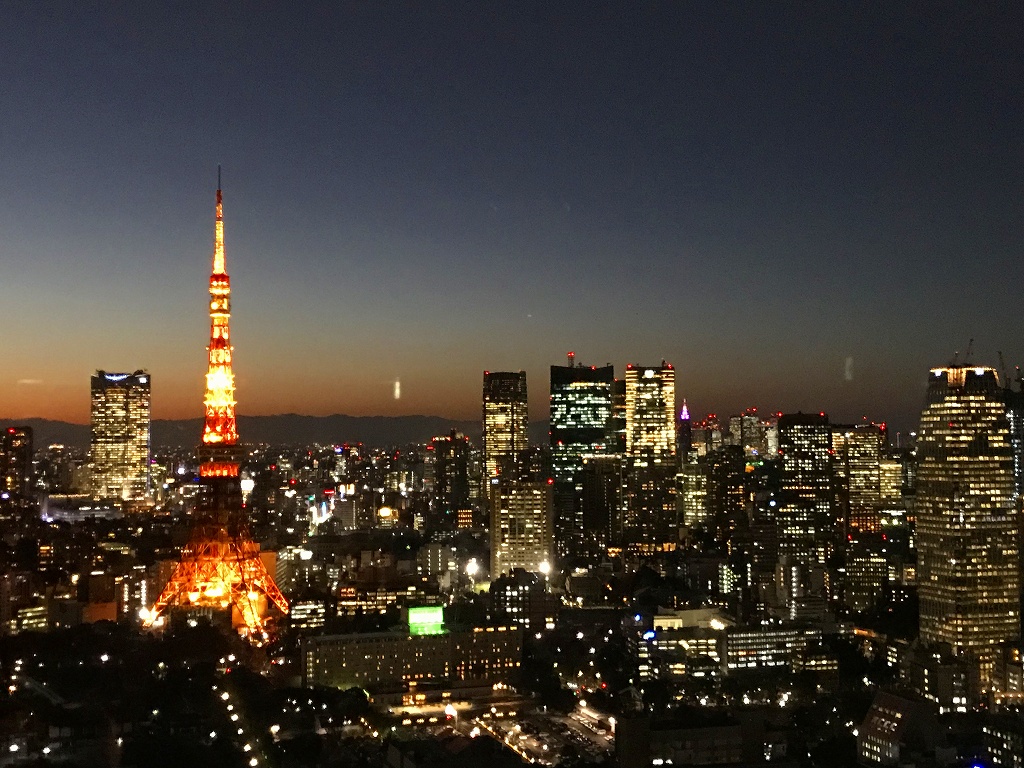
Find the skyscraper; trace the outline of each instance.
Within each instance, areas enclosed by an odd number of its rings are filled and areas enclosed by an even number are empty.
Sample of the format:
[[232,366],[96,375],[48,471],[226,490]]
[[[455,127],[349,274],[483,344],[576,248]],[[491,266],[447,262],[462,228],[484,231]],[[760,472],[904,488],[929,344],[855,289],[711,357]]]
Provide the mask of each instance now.
[[150,492],[150,408],[151,378],[145,370],[138,370],[133,373],[111,373],[100,370],[91,379],[91,477],[92,493],[95,498],[130,500],[142,500]]
[[642,556],[674,546],[678,540],[678,516],[675,503],[676,448],[675,391],[675,369],[663,361],[660,366],[646,367],[628,364],[625,376],[626,421],[627,499],[622,527],[623,547]]
[[31,427],[7,427],[0,435],[0,486],[0,490],[13,497],[27,498],[31,492],[33,469],[33,431]]
[[699,461],[706,471],[705,499],[707,520],[706,524],[715,534],[717,540],[723,543],[728,542],[736,531],[746,524],[745,492],[746,464],[743,448],[739,445],[727,445],[710,452]]
[[467,512],[471,511],[470,486],[470,447],[468,437],[453,429],[449,435],[433,437],[430,447],[434,455],[433,509],[434,515],[433,524],[443,529],[454,528],[460,512]]
[[780,483],[781,489],[777,515],[779,531],[779,553],[802,565],[824,564],[831,551],[836,535],[836,524],[833,508],[832,430],[826,413],[810,414],[784,414],[778,418],[779,451],[781,462]]
[[503,473],[507,473],[517,460],[519,455],[528,445],[528,422],[527,382],[525,372],[495,372],[485,371],[483,379],[483,435],[485,482]]
[[200,491],[194,515],[195,523],[177,566],[152,609],[143,614],[144,625],[153,626],[168,609],[175,607],[190,611],[226,613],[232,625],[258,645],[268,638],[267,618],[274,607],[282,613],[288,613],[288,604],[262,559],[259,545],[250,537],[241,488],[240,465],[244,454],[238,445],[235,410],[235,392],[230,335],[230,282],[225,262],[222,196],[218,174],[213,265],[210,281],[208,367],[204,400],[205,418],[201,444],[197,451],[200,464]]
[[626,398],[626,452],[630,457],[645,456],[669,460],[675,456],[676,446],[675,421],[675,369],[663,361],[659,367],[642,367],[632,364],[628,365],[625,376]]
[[513,480],[502,480],[492,487],[490,532],[491,544],[491,577],[496,578],[503,573],[510,573],[513,568],[521,568],[530,572],[547,574],[551,567],[554,543],[553,534],[553,496],[551,483]]
[[1004,390],[1000,387],[994,368],[952,366],[932,369],[917,442],[918,464],[916,503],[919,560],[920,632],[921,641],[949,643],[955,652],[977,659],[983,682],[991,675],[998,644],[1019,638],[1021,609],[1019,544],[1020,522],[1014,495],[1014,466]]
[[584,457],[607,453],[613,436],[609,434],[612,411],[612,386],[614,379],[613,366],[599,367],[576,365],[574,355],[570,353],[569,366],[551,366],[550,403],[550,440],[554,481],[554,498],[556,517],[556,542],[560,554],[582,554],[583,526],[581,473]]
[[588,555],[606,556],[610,545],[619,546],[621,540],[622,506],[624,497],[623,458],[622,453],[606,453],[584,457],[579,477],[583,539],[583,552]]
[[885,441],[884,429],[881,425],[865,423],[847,427],[833,426],[833,443],[836,492],[843,530],[848,534],[855,532],[876,532],[880,530],[881,488],[881,470],[882,452]]

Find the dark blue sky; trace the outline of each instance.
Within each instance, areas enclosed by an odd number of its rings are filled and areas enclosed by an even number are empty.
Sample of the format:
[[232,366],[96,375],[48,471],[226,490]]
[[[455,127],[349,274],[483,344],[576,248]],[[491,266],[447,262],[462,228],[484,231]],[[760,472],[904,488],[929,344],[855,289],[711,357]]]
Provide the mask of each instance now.
[[429,413],[464,418],[478,415],[481,370],[526,369],[534,417],[546,415],[547,368],[572,348],[586,364],[672,361],[693,411],[828,410],[838,421],[866,416],[912,427],[922,404],[927,367],[944,363],[973,336],[978,363],[1024,362],[1019,306],[1024,238],[1023,9],[1018,3],[951,4],[671,3],[273,3],[14,3],[0,28],[0,257],[5,323],[0,415],[87,419],[90,371],[147,367],[154,376],[154,413],[161,418],[200,414],[216,164],[223,163],[228,269],[233,279],[240,413]]

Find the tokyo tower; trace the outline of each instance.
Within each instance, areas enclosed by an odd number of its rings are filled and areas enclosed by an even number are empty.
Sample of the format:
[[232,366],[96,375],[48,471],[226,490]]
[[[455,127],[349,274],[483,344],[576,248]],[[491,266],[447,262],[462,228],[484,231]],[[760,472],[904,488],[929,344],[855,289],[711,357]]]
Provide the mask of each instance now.
[[274,607],[282,613],[288,613],[288,604],[260,557],[260,546],[251,539],[247,526],[239,475],[242,452],[237,444],[234,387],[229,329],[230,307],[230,280],[225,268],[222,196],[218,167],[218,180],[213,267],[210,283],[210,311],[211,324],[205,399],[205,423],[198,453],[200,464],[200,489],[193,530],[171,577],[152,609],[141,613],[145,627],[161,622],[164,613],[171,608],[231,610],[232,624],[253,642],[260,643],[268,637],[266,619]]

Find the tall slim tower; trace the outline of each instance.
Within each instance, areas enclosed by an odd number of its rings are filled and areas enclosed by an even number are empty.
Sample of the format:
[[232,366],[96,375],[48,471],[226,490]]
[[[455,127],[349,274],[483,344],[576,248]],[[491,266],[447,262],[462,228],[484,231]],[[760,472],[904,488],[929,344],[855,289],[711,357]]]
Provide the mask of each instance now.
[[502,473],[518,459],[520,453],[528,447],[528,412],[526,375],[524,371],[514,372],[495,372],[485,371],[483,381],[483,434],[485,483]]
[[468,438],[453,428],[449,435],[433,437],[430,447],[434,458],[434,496],[432,506],[435,513],[434,525],[446,529],[456,525],[460,512],[471,512],[470,487],[470,446]]
[[23,426],[19,427],[8,427],[0,433],[0,491],[8,497],[13,496],[20,499],[28,499],[32,489],[33,469],[33,431],[31,427]]
[[859,424],[846,427],[837,426],[833,428],[834,475],[836,495],[839,506],[837,522],[847,535],[857,532],[878,532],[881,527],[880,515],[881,503],[881,464],[885,435],[883,426],[874,424]]
[[150,426],[151,378],[145,370],[138,370],[133,373],[116,373],[97,371],[91,380],[91,445],[90,450],[92,495],[96,498],[131,500],[142,500],[150,492]]
[[170,606],[204,610],[230,610],[233,625],[255,642],[267,639],[266,619],[272,605],[283,613],[288,613],[288,604],[261,559],[259,545],[250,538],[243,504],[239,472],[242,454],[237,444],[234,389],[229,328],[230,308],[230,281],[225,269],[222,206],[222,195],[218,177],[215,238],[209,309],[211,324],[205,399],[205,424],[199,449],[201,489],[195,515],[195,525],[175,570],[152,610],[144,613],[144,623],[150,627]]
[[678,539],[678,518],[675,502],[676,448],[675,369],[663,360],[660,366],[643,367],[632,364],[627,365],[625,376],[625,430],[627,499],[622,527],[622,544],[636,554],[643,555],[674,547]]
[[560,554],[582,554],[584,525],[582,503],[582,474],[585,456],[606,455],[613,437],[609,434],[612,412],[612,388],[614,373],[612,365],[600,367],[577,365],[571,352],[568,366],[551,366],[550,395],[550,441],[554,482],[554,498],[556,518],[556,542]]
[[1014,467],[1004,390],[1000,387],[994,368],[950,366],[931,370],[926,405],[922,413],[917,445],[919,458],[916,501],[919,558],[920,636],[924,642],[948,642],[956,653],[969,655],[978,661],[983,682],[990,676],[999,644],[1019,638],[1021,605],[1019,545],[1020,520],[1014,498]]
[[780,554],[803,566],[824,565],[831,552],[836,533],[833,505],[832,429],[826,413],[810,414],[784,414],[778,418],[779,452],[781,460],[781,498],[777,513]]

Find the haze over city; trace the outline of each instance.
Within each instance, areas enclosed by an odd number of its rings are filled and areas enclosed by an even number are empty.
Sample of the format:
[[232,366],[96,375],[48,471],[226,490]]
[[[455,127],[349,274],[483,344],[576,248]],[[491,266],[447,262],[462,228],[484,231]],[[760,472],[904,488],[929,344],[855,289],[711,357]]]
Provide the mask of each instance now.
[[763,6],[759,4],[515,5],[316,4],[251,6],[229,3],[143,7],[23,3],[6,9],[0,44],[7,105],[0,118],[0,262],[3,266],[6,364],[0,382],[0,415],[88,421],[88,377],[97,369],[151,372],[154,418],[200,416],[216,166],[223,164],[227,261],[233,284],[233,328],[240,414],[432,414],[461,419],[479,417],[482,370],[527,370],[533,419],[547,414],[548,368],[573,350],[584,364],[670,361],[693,414],[761,409],[828,411],[836,422],[867,417],[914,429],[923,403],[927,372],[973,344],[978,363],[1022,363],[1018,303],[1024,183],[1019,5]]

